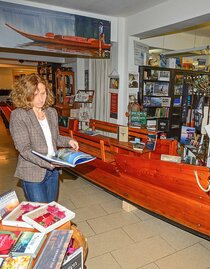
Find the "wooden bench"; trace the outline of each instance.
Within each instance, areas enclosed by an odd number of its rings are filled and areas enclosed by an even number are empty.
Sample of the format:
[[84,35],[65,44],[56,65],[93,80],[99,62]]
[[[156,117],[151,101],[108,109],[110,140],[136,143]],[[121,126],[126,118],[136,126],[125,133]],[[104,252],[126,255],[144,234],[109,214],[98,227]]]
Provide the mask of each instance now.
[[[92,136],[85,133],[77,130],[79,122],[75,121],[69,125],[68,129],[64,127],[60,127],[60,133],[63,135],[72,137],[79,142],[80,150],[93,155],[99,159],[105,162],[113,162],[116,153],[126,154],[131,155],[136,155],[141,154],[132,149],[132,143],[119,142],[117,138],[113,138],[112,135],[108,136],[103,135],[99,134],[95,136]],[[177,155],[177,140],[165,140],[157,139],[156,150],[153,152],[145,152],[145,158],[149,158],[160,159],[160,155],[162,154]],[[101,131],[112,134],[118,134],[118,129],[119,125],[112,123],[91,119],[89,127],[94,131]],[[139,138],[146,143],[148,136],[148,130],[146,129],[135,128],[129,127],[129,139]],[[72,125],[72,129],[69,128]]]
[[[176,140],[158,139],[157,140],[156,149],[153,154],[162,154],[177,155],[177,149],[178,143]],[[117,124],[102,121],[93,119],[90,119],[90,123],[89,125],[92,130],[97,131],[102,131],[110,133],[118,134],[118,129],[119,125]],[[148,133],[150,133],[147,129],[143,128],[138,128],[128,127],[128,135],[130,139],[136,138],[140,138],[141,140],[142,141],[146,143],[148,137]]]
[[79,145],[81,151],[88,153],[104,161],[105,162],[113,162],[114,160],[114,154],[111,149],[111,146],[109,138],[103,137],[99,135],[100,136],[91,136],[84,133],[78,131],[74,131],[70,130],[69,132],[70,136],[78,141]]

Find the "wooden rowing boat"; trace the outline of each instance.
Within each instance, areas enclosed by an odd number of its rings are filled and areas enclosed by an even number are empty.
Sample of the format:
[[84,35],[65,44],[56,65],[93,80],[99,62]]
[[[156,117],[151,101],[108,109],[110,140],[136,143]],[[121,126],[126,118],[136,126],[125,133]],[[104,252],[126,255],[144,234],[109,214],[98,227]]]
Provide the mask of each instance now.
[[210,200],[208,188],[209,184],[209,170],[207,167],[191,165],[180,163],[164,162],[159,159],[147,158],[148,155],[134,156],[117,153],[114,156],[115,162],[109,163],[98,159],[90,163],[78,166],[71,171],[118,195],[124,199],[168,221],[202,237],[210,240],[210,223],[209,219],[210,213]]
[[102,33],[100,34],[100,38],[98,39],[90,38],[86,38],[78,36],[73,36],[57,35],[53,33],[46,33],[45,36],[41,36],[25,32],[13,26],[6,23],[5,25],[7,26],[16,32],[27,38],[36,42],[50,43],[55,44],[70,46],[87,48],[92,49],[96,49],[109,50],[111,46],[110,44],[106,44],[104,41],[104,34]]

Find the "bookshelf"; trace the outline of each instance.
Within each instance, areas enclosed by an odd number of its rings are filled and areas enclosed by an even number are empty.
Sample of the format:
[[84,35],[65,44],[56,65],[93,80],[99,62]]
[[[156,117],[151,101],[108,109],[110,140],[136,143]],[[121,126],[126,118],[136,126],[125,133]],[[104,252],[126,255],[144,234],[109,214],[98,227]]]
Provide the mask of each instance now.
[[56,93],[55,80],[55,73],[56,69],[60,67],[60,64],[55,63],[43,62],[38,62],[37,69],[37,73],[45,79],[47,80],[49,85],[52,89],[54,94]]
[[57,111],[60,116],[69,116],[70,114],[70,109],[73,108],[74,98],[75,93],[74,84],[74,72],[68,68],[58,68],[55,74],[56,80],[56,103],[55,107]]
[[164,132],[168,132],[169,128],[170,113],[171,103],[171,72],[169,69],[161,68],[146,66],[140,66],[139,69],[139,100],[142,105],[143,103],[143,110],[146,114],[147,123],[150,120],[155,120],[160,130]]
[[[139,102],[143,104],[143,108],[147,115],[147,120],[156,120],[157,122],[158,130],[167,133],[167,137],[173,137],[180,140],[181,128],[184,125],[194,127],[197,123],[196,115],[195,111],[202,96],[204,105],[208,103],[209,97],[209,72],[178,69],[163,68],[150,66],[139,66]],[[196,129],[202,129],[200,127]]]

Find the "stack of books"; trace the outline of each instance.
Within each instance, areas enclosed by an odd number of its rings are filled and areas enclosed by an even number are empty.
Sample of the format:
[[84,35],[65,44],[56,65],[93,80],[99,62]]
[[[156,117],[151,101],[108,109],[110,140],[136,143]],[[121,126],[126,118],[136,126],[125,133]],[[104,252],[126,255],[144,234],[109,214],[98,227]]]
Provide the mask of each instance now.
[[[29,202],[19,202],[14,191],[9,191],[0,196],[2,201],[1,212],[4,212],[2,222],[3,225],[23,227],[23,230],[15,230],[15,228],[0,230],[0,269],[14,269],[18,268],[25,269],[31,268],[32,261],[38,256],[38,258],[33,268],[38,269],[43,269],[47,268],[56,269],[60,268],[64,269],[71,268],[76,261],[79,267],[76,267],[83,269],[83,249],[82,248],[75,249],[72,238],[73,230],[55,230],[59,227],[70,220],[75,217],[75,213],[56,202],[52,202],[48,204],[44,204]],[[15,198],[17,206],[9,211],[4,209],[8,207],[14,199],[11,198]],[[40,232],[30,231],[25,231],[24,228],[35,228]],[[49,238],[45,235],[50,232]],[[43,245],[45,246],[41,251]],[[8,199],[9,196],[12,200]]]

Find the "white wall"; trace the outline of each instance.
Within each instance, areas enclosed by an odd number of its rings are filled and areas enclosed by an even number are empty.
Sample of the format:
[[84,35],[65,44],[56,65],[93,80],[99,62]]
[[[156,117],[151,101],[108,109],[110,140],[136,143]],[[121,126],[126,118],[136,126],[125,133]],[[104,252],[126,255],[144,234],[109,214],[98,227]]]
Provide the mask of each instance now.
[[[201,1],[193,0],[170,0],[151,8],[146,10],[142,12],[140,12],[135,15],[128,17],[126,21],[127,25],[127,32],[128,36],[134,35],[163,27],[167,27],[168,30],[174,30],[184,26],[187,27],[200,23],[204,22],[209,21],[210,5],[208,0],[199,0]],[[182,25],[178,24],[182,21]]]

